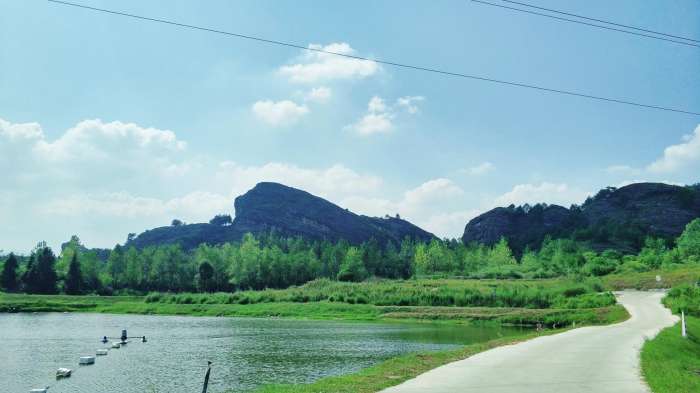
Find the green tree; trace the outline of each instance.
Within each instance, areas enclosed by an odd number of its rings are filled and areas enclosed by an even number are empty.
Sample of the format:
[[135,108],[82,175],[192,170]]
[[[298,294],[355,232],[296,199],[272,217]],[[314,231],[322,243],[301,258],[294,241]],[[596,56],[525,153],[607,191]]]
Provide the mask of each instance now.
[[36,259],[36,263],[32,263],[25,275],[25,284],[27,292],[32,293],[49,294],[53,294],[57,292],[57,275],[55,269],[56,258],[52,250],[44,243],[40,243],[33,253]]
[[677,249],[681,257],[693,262],[700,262],[700,218],[697,218],[686,225],[685,229],[678,239],[677,242]]
[[72,295],[76,295],[81,294],[85,286],[78,258],[77,253],[73,253],[73,255],[68,267],[68,271],[65,278],[64,287],[66,294]]
[[349,247],[343,260],[338,274],[337,279],[341,281],[353,281],[358,282],[367,279],[368,273],[364,265],[361,250],[356,247]]
[[20,283],[18,277],[18,272],[19,264],[16,256],[11,252],[8,257],[3,266],[2,272],[0,276],[0,285],[5,291],[10,292],[18,291]]
[[207,292],[211,291],[214,286],[213,284],[214,270],[213,266],[207,261],[203,261],[199,266],[198,271],[199,269],[198,282],[198,286],[201,291]]
[[111,251],[107,260],[107,265],[106,269],[109,280],[105,283],[114,288],[118,289],[124,287],[126,283],[126,262],[123,250],[121,245],[116,245],[114,249]]
[[491,249],[488,255],[489,264],[493,266],[515,265],[517,262],[513,256],[510,248],[506,239],[502,237],[499,242],[494,245]]

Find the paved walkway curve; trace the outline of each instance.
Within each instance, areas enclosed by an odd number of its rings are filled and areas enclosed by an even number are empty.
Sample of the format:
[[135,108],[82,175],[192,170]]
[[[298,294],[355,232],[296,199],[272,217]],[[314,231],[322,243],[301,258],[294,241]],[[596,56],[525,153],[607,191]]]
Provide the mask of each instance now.
[[659,302],[664,295],[660,292],[623,291],[618,294],[618,301],[625,306],[631,315],[630,319],[617,325],[585,327],[550,336],[544,336],[517,344],[496,348],[434,369],[394,387],[381,391],[385,393],[443,392],[518,393],[648,393],[649,389],[641,378],[639,368],[639,353],[645,337],[653,337],[663,328],[673,325],[678,320]]

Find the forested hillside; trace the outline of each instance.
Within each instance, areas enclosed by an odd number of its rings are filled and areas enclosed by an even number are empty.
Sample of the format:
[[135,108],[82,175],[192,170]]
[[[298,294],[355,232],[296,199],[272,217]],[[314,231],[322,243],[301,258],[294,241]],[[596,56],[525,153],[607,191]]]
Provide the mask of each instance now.
[[618,188],[610,187],[603,189],[580,205],[574,205],[569,208],[543,204],[502,207],[491,210],[473,219],[466,225],[462,240],[466,243],[474,242],[493,245],[505,237],[517,255],[521,255],[526,248],[539,249],[546,237],[572,239],[596,251],[613,250],[624,253],[635,253],[642,249],[648,236],[663,239],[669,244],[682,232],[686,224],[700,216],[700,186],[679,186],[660,183],[637,183]]

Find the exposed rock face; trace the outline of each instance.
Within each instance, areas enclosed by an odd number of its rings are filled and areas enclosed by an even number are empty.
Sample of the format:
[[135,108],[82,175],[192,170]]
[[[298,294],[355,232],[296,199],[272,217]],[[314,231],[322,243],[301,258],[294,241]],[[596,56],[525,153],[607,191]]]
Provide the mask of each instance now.
[[433,235],[406,221],[398,218],[379,218],[357,215],[326,200],[315,196],[307,192],[275,183],[260,183],[252,189],[235,200],[236,216],[232,225],[242,232],[260,233],[275,230],[283,234],[294,236],[298,235],[314,239],[326,239],[334,241],[344,239],[355,245],[373,238],[381,242],[391,240],[398,243],[406,237],[424,240],[433,239]]
[[471,220],[466,226],[462,240],[466,243],[475,242],[491,245],[496,243],[503,237],[508,239],[510,246],[515,250],[523,250],[527,245],[540,244],[545,236],[563,232],[572,225],[572,216],[569,209],[556,205],[537,205],[531,208],[505,208],[501,207],[493,209]]
[[434,235],[400,218],[380,218],[357,215],[328,201],[301,190],[275,183],[260,183],[244,194],[236,198],[234,204],[236,215],[232,225],[222,226],[202,223],[177,226],[161,227],[146,231],[127,243],[140,248],[151,245],[179,243],[186,249],[194,248],[201,243],[214,244],[240,240],[245,233],[261,234],[273,231],[285,236],[301,236],[308,239],[337,241],[343,239],[353,244],[359,244],[373,238],[382,243],[392,241],[398,244],[406,237],[425,241],[433,239]]
[[700,215],[700,193],[697,187],[684,187],[659,183],[638,183],[615,189],[608,189],[600,191],[595,198],[590,199],[582,206],[584,215],[590,223],[594,224],[607,221],[612,223],[640,225],[644,228],[648,228],[648,232],[658,236],[678,236],[683,230],[686,224]]
[[546,235],[554,238],[568,236],[589,242],[593,248],[600,249],[610,248],[629,251],[638,249],[644,237],[649,236],[673,238],[681,233],[688,222],[700,216],[700,188],[696,186],[685,187],[656,183],[638,183],[618,188],[607,188],[601,191],[594,197],[587,200],[582,206],[569,209],[555,205],[549,206],[537,205],[532,208],[496,208],[473,219],[466,225],[462,240],[466,243],[475,241],[491,245],[505,237],[516,252],[521,252],[525,247],[538,248]]

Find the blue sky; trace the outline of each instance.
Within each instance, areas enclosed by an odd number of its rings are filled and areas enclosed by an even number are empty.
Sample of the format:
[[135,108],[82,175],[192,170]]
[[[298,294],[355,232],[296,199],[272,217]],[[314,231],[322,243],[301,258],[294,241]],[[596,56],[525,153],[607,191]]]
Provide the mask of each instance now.
[[[643,180],[691,184],[700,181],[700,117],[611,104],[343,59],[67,7],[39,0],[18,1],[0,0],[0,169],[5,175],[0,194],[0,249],[25,252],[42,239],[55,246],[77,233],[88,246],[110,247],[126,238],[126,234],[165,224],[177,217],[189,222],[203,221],[220,212],[233,213],[232,199],[259,181],[278,181],[307,190],[357,212],[376,215],[397,213],[441,236],[460,236],[466,221],[495,205],[543,201],[568,205],[603,187]],[[690,110],[700,111],[700,49],[560,22],[463,1],[361,1],[347,2],[251,1],[79,1],[84,4],[376,58]],[[700,38],[700,4],[696,1],[532,1],[536,4],[679,35]]]

